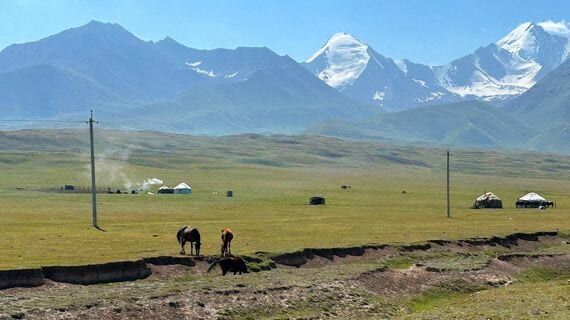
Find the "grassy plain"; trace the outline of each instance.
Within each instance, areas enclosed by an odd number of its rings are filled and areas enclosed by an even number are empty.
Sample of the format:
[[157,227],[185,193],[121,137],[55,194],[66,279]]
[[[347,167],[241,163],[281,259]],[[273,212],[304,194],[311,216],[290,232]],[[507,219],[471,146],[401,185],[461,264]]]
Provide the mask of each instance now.
[[[186,224],[198,227],[203,237],[203,254],[218,254],[219,232],[222,227],[231,227],[237,235],[232,248],[235,254],[248,254],[258,251],[281,252],[307,247],[330,247],[378,243],[407,243],[433,239],[449,239],[506,234],[522,231],[555,230],[570,231],[570,192],[568,180],[570,176],[570,157],[550,154],[471,151],[454,150],[452,161],[452,219],[446,218],[444,157],[441,149],[345,141],[331,138],[242,135],[229,137],[194,137],[147,132],[98,131],[98,184],[116,189],[128,181],[137,182],[157,176],[170,186],[186,180],[193,186],[193,195],[98,195],[99,220],[104,232],[92,228],[90,195],[20,191],[15,188],[70,184],[89,186],[87,137],[85,131],[46,131],[0,132],[0,270],[48,265],[70,265],[132,259],[140,257],[178,254],[179,247],[175,239],[176,229]],[[523,193],[533,190],[557,202],[557,208],[544,211],[514,209],[514,200]],[[473,200],[484,191],[493,191],[503,199],[505,210],[470,210]],[[327,197],[326,206],[308,206],[308,197],[319,194]],[[234,190],[235,198],[225,198],[225,190]],[[344,184],[353,185],[349,191],[339,189]]]

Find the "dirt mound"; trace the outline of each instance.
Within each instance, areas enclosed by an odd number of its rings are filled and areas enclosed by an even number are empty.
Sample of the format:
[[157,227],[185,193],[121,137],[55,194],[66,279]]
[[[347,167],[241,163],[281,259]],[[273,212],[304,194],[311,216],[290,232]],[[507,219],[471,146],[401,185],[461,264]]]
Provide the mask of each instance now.
[[78,266],[56,266],[44,267],[36,269],[16,270],[12,270],[0,271],[0,289],[16,287],[34,287],[43,285],[48,280],[59,282],[84,285],[143,279],[150,275],[151,271],[143,260],[128,261]]
[[15,287],[35,287],[44,284],[45,278],[43,274],[41,269],[23,269],[21,270],[8,270],[0,271],[0,290],[3,289]]
[[524,268],[525,267],[539,265],[547,267],[554,267],[559,268],[566,269],[570,270],[570,256],[566,254],[533,254],[515,253],[513,254],[508,254],[497,257],[497,260],[507,262],[515,266]]
[[[354,280],[368,290],[378,294],[390,296],[402,296],[418,294],[434,287],[445,288],[450,283],[462,281],[462,287],[469,289],[483,289],[509,285],[517,281],[516,277],[525,271],[536,268],[553,268],[570,272],[570,254],[530,254],[514,253],[500,256],[492,260],[485,267],[469,270],[442,269],[421,265],[402,270],[395,270],[384,268],[360,274]],[[461,286],[456,288],[456,290],[462,290]]]
[[[367,255],[378,255],[378,252],[391,251],[395,250],[406,253],[419,252],[423,252],[431,250],[444,248],[452,251],[463,252],[470,250],[472,248],[484,248],[500,246],[509,249],[513,247],[517,247],[525,249],[535,247],[538,242],[547,241],[557,241],[558,232],[537,232],[535,233],[517,233],[503,237],[473,238],[461,240],[446,240],[442,239],[434,240],[430,240],[424,243],[404,245],[371,244],[362,246],[339,248],[307,248],[302,250],[269,256],[274,262],[281,265],[294,267],[311,266],[320,266],[326,264],[327,260],[331,262],[339,258],[354,257],[361,257]],[[259,252],[256,254],[268,254],[263,252]]]
[[513,246],[518,246],[520,240],[527,241],[537,242],[543,237],[554,237],[558,236],[558,232],[552,232],[548,231],[546,232],[524,233],[516,233],[502,237],[495,236],[488,238],[473,238],[462,240],[457,241],[458,244],[472,246],[488,246],[492,247],[501,246],[506,248],[510,248]]
[[136,261],[129,261],[79,266],[60,267],[56,266],[52,267],[43,267],[42,271],[45,278],[58,282],[87,285],[92,284],[137,280],[146,278],[152,273],[143,260]]
[[399,296],[416,294],[422,292],[435,285],[450,278],[453,274],[449,273],[437,272],[429,272],[423,267],[413,267],[409,269],[401,270],[380,269],[375,271],[363,273],[354,280],[368,290],[378,294],[390,296]]

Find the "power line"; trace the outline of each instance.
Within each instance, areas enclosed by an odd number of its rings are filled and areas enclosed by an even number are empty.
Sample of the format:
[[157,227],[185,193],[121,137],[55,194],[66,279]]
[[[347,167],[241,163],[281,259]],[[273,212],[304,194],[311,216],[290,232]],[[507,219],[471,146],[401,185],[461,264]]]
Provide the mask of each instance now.
[[[146,121],[142,119],[134,118],[129,116],[124,113],[119,113],[121,114],[104,111],[97,110],[97,113],[104,114],[111,116],[115,118],[119,118],[124,120],[128,120],[130,122],[135,122],[147,128],[148,128],[149,122],[156,124],[168,126],[172,125],[172,121],[162,121],[159,119],[153,119],[150,121]],[[110,122],[106,121],[104,122],[108,123]]]
[[39,120],[21,119],[0,119],[0,122],[28,122],[47,123],[85,123],[85,121],[71,120],[67,121],[63,120]]

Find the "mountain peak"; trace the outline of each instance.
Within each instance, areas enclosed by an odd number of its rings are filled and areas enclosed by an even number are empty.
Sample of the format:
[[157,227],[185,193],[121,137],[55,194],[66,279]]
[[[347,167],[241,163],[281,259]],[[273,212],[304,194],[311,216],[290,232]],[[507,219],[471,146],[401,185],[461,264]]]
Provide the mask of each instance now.
[[331,86],[338,89],[353,83],[360,75],[366,67],[370,58],[367,45],[350,34],[345,32],[335,33],[325,44],[325,45],[305,62],[310,63],[315,62],[319,65],[317,73],[317,76]]
[[537,51],[542,39],[550,36],[541,26],[531,22],[525,22],[517,27],[512,31],[496,43],[500,47],[513,54],[515,54],[527,59],[532,57]]
[[161,45],[176,46],[180,46],[181,44],[169,36],[166,36],[166,37],[156,42],[157,44]]
[[349,45],[366,45],[366,44],[355,37],[351,34],[346,32],[337,32],[331,36],[327,42],[327,45],[336,45],[340,44]]
[[[91,21],[83,25],[65,30],[55,35],[45,38],[46,39],[54,37],[67,37],[69,42],[69,37],[74,37],[83,41],[93,41],[94,39],[98,39],[102,41],[108,41],[112,39],[116,42],[129,41],[147,41],[127,30],[117,23],[113,23],[103,22],[95,20],[91,20]],[[39,41],[45,40],[43,39]]]
[[359,40],[355,37],[349,33],[345,32],[339,32],[332,35],[324,45],[313,56],[309,58],[306,62],[310,62],[317,58],[320,55],[328,51],[342,52],[343,51],[365,51],[369,48],[365,43]]
[[76,28],[71,28],[74,29],[97,30],[101,30],[105,29],[112,30],[123,30],[129,32],[117,23],[104,22],[96,20],[91,20],[91,21],[83,25]]
[[100,21],[96,20],[92,20],[90,21],[86,24],[85,25],[85,26],[89,26],[89,25],[93,26],[100,25],[110,24],[112,23],[107,23]]

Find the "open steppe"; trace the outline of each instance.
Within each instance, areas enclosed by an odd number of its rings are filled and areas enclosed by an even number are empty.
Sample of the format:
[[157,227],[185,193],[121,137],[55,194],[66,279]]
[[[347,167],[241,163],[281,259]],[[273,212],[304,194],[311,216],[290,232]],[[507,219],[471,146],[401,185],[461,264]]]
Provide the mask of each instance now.
[[[564,317],[568,315],[567,282],[569,272],[567,238],[570,228],[569,171],[570,157],[552,154],[467,150],[452,150],[452,219],[445,216],[445,158],[443,149],[350,141],[321,137],[244,135],[224,137],[198,137],[147,132],[100,131],[96,131],[97,177],[98,186],[125,189],[125,183],[136,184],[155,176],[171,186],[185,180],[193,186],[193,195],[98,194],[99,222],[104,232],[91,227],[90,194],[30,191],[45,186],[89,186],[88,136],[86,130],[32,130],[0,132],[0,269],[16,269],[58,265],[78,265],[180,254],[175,235],[180,226],[189,224],[198,227],[203,236],[203,255],[219,254],[219,229],[230,226],[237,236],[232,246],[233,254],[251,256],[260,251],[272,255],[308,248],[332,248],[379,244],[403,245],[438,239],[452,240],[541,231],[559,232],[554,240],[513,248],[479,248],[459,254],[444,247],[408,257],[397,252],[336,261],[314,260],[299,269],[280,265],[271,271],[222,278],[215,274],[200,274],[200,268],[156,267],[149,279],[128,283],[86,286],[51,283],[38,288],[15,288],[0,293],[4,300],[0,316],[77,317],[126,317],[156,312],[157,317],[200,317],[257,318],[387,317],[466,318],[509,318],[511,313],[520,317]],[[495,269],[500,253],[561,254],[518,259],[507,275],[509,286],[496,288],[486,282],[470,282],[471,264]],[[382,275],[393,272],[418,272],[419,289],[395,297],[382,290]],[[544,210],[513,208],[516,197],[532,190],[556,202],[557,208]],[[485,191],[492,191],[503,199],[504,210],[471,210],[474,199]],[[451,267],[453,275],[434,282],[422,282],[428,260],[437,266],[469,264],[467,268]],[[327,200],[326,206],[308,206],[308,197],[322,194]],[[206,313],[193,313],[203,303],[208,309],[211,301],[227,307],[213,307]],[[225,197],[226,190],[233,190],[234,198]],[[508,306],[505,312],[490,305]],[[341,190],[340,185],[352,185],[350,190]]]

